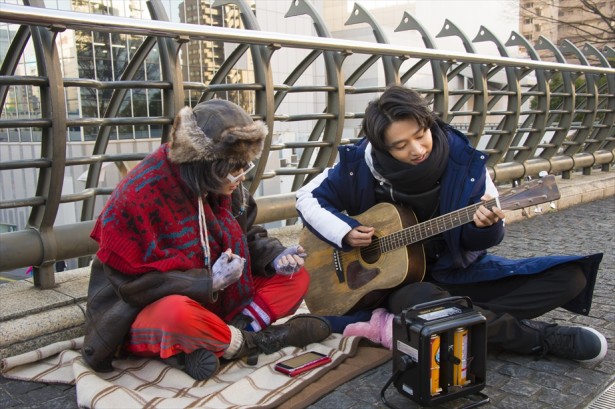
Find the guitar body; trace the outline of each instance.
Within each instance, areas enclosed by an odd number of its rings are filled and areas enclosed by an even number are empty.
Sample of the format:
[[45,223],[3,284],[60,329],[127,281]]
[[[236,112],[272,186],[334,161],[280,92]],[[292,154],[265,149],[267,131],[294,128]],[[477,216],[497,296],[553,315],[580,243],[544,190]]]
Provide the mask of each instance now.
[[[307,306],[312,313],[322,315],[341,315],[356,309],[372,307],[392,290],[407,283],[422,281],[425,271],[424,251],[421,244],[413,244],[385,252],[381,252],[374,246],[354,249],[348,252],[337,251],[313,234],[307,229],[303,228],[299,242],[309,255],[304,262],[311,277],[309,290],[305,299]],[[383,237],[417,223],[412,211],[387,203],[380,203],[355,218],[362,224],[375,227],[375,237]]]
[[486,200],[418,224],[412,211],[387,203],[378,204],[355,218],[362,224],[375,227],[375,233],[369,246],[346,252],[336,250],[304,228],[300,237],[300,243],[309,254],[304,263],[311,276],[310,287],[305,299],[308,307],[312,313],[323,315],[342,315],[350,311],[362,308],[375,307],[391,290],[408,283],[422,281],[425,271],[425,258],[421,242],[440,233],[471,222],[479,206],[491,207],[496,206],[503,210],[514,210],[559,199],[560,195],[554,175],[549,175],[501,193],[499,197]]

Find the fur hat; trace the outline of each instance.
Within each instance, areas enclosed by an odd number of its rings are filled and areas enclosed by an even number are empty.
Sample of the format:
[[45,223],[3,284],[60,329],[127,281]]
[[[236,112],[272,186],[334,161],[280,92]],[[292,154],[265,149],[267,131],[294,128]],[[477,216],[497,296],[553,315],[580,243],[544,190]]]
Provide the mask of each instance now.
[[246,163],[260,156],[267,133],[267,127],[262,121],[255,121],[239,106],[229,101],[218,99],[213,99],[198,104],[192,109],[188,106],[181,109],[175,119],[170,146],[169,157],[171,162],[179,164],[192,162],[205,161],[226,160],[230,162]]

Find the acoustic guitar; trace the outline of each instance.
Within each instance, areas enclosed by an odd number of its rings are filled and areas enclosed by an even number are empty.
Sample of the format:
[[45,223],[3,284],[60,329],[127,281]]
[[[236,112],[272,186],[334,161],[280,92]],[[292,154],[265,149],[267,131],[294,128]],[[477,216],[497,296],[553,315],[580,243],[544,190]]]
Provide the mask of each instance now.
[[425,260],[423,247],[421,241],[438,234],[471,222],[478,207],[484,205],[489,208],[496,206],[504,210],[514,210],[560,199],[560,195],[553,174],[540,179],[536,179],[502,193],[499,197],[469,206],[418,224],[412,211],[389,203],[379,203],[365,212],[355,217],[361,224],[375,227],[374,237],[370,245],[345,252],[332,247],[305,228],[301,231],[299,242],[310,256],[305,259],[305,265],[311,276],[310,286],[305,299],[307,306],[312,313],[322,315],[342,315],[350,311],[373,306],[392,290],[409,283],[421,281],[425,273]]

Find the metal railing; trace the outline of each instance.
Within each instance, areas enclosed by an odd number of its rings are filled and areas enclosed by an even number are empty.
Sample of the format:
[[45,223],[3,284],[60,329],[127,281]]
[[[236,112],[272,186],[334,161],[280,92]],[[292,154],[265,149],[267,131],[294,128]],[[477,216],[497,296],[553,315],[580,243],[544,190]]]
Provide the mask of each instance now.
[[[433,103],[433,108],[445,121],[462,124],[472,144],[489,154],[488,169],[497,184],[509,183],[545,171],[567,177],[577,169],[588,175],[595,167],[608,172],[615,160],[615,71],[608,62],[615,57],[613,47],[599,50],[588,43],[579,49],[567,41],[558,47],[542,36],[534,46],[516,31],[504,43],[483,26],[472,41],[448,19],[438,37],[455,36],[462,41],[466,52],[438,51],[432,37],[416,19],[406,12],[395,31],[418,31],[425,46],[421,48],[388,43],[384,30],[367,10],[356,4],[346,24],[368,24],[376,42],[362,42],[332,38],[320,15],[308,1],[293,0],[285,17],[308,15],[319,37],[291,35],[261,31],[250,7],[243,0],[217,0],[211,7],[233,7],[239,14],[243,29],[169,22],[160,0],[148,1],[150,20],[45,9],[42,0],[26,2],[37,7],[0,4],[0,22],[18,25],[0,68],[0,130],[40,129],[40,158],[1,161],[0,170],[38,169],[36,195],[0,201],[0,209],[31,208],[24,230],[0,234],[0,271],[33,265],[35,285],[45,288],[54,286],[54,261],[94,255],[97,247],[88,236],[94,224],[96,199],[108,195],[113,188],[98,186],[104,163],[122,164],[142,159],[148,152],[109,153],[110,131],[123,126],[157,126],[165,143],[176,111],[193,100],[188,95],[198,95],[197,101],[211,98],[218,92],[248,92],[254,117],[265,121],[270,131],[249,190],[255,193],[265,180],[285,176],[293,178],[289,193],[259,196],[259,223],[296,218],[293,192],[336,160],[337,147],[355,140],[347,135],[349,122],[361,119],[364,112],[347,110],[351,96],[374,96],[388,84],[399,83],[415,88]],[[110,81],[63,77],[59,50],[61,33],[73,31],[141,36],[143,40],[118,78]],[[208,83],[185,80],[180,51],[196,41],[212,41],[234,46]],[[66,88],[110,90],[105,112],[97,117],[71,114],[67,110]],[[125,94],[134,89],[161,91],[160,116],[119,116]],[[5,111],[9,89],[35,87],[40,90],[40,115],[9,117]],[[302,93],[323,94],[324,107],[321,111],[286,115],[280,108],[288,96]],[[273,55],[288,49],[304,50],[305,56],[283,82],[275,83],[272,64]],[[70,156],[68,131],[90,127],[98,128],[91,155]],[[272,137],[279,123],[310,123],[310,132],[303,140],[277,141]],[[88,174],[83,191],[63,195],[64,176],[70,167],[87,165]],[[56,225],[58,210],[61,203],[80,203],[82,220],[73,224]],[[158,52],[160,80],[142,80],[136,73],[154,49]],[[254,81],[229,83],[228,77],[244,55],[250,58]],[[37,75],[14,75],[28,44],[35,48]],[[276,151],[299,153],[294,166],[278,167],[266,160]],[[473,43],[493,42],[500,56],[476,54]],[[324,84],[319,84],[307,73],[314,64],[324,64]],[[365,74],[377,67],[383,74],[380,82],[366,87]],[[525,47],[529,58],[510,58],[506,47]],[[428,72],[432,87],[412,85],[416,76]],[[538,50],[548,50],[556,62],[540,60]],[[356,68],[346,66],[351,56]]]

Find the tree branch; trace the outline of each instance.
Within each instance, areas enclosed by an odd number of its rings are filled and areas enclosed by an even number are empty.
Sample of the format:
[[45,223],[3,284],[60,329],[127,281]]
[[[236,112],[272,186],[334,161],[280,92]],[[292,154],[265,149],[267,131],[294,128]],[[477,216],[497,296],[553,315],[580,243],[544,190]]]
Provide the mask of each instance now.
[[[578,11],[579,9],[597,16],[605,25],[588,24],[583,21],[566,21],[560,18],[539,14],[534,7],[530,8],[520,5],[521,13],[522,17],[531,17],[535,20],[546,22],[572,28],[576,33],[579,38],[586,42],[597,44],[606,44],[615,41],[615,21],[612,17],[608,16],[597,6],[597,2],[593,0],[580,0],[581,6],[563,6],[558,3],[554,4],[544,1],[536,1],[533,3],[549,7],[553,7],[566,13],[570,11]],[[581,12],[576,15],[582,16]]]

